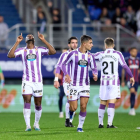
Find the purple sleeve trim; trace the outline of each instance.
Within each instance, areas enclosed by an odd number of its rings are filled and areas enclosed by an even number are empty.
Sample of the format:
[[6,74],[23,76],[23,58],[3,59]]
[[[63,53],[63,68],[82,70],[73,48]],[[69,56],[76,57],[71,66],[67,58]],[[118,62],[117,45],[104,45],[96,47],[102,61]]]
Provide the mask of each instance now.
[[124,65],[122,66],[130,77],[131,79],[133,76],[133,75],[131,71],[127,65]]

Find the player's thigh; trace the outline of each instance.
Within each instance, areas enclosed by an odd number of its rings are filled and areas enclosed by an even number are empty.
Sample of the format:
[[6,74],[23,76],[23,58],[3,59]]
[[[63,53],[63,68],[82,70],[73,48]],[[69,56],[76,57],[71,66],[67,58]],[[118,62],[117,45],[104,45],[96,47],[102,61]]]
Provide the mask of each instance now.
[[130,91],[130,93],[135,93],[136,92],[134,87],[133,87],[129,89]]
[[33,96],[36,97],[42,97],[43,95],[43,85],[40,81],[40,83],[33,83]]
[[70,109],[70,110],[75,111],[76,111],[76,110],[78,106],[77,100],[73,100],[75,101],[69,101]]
[[84,108],[85,109],[87,105],[89,98],[90,97],[80,97],[80,108]]
[[23,95],[24,103],[31,103],[31,99],[32,95],[30,94],[25,94]]

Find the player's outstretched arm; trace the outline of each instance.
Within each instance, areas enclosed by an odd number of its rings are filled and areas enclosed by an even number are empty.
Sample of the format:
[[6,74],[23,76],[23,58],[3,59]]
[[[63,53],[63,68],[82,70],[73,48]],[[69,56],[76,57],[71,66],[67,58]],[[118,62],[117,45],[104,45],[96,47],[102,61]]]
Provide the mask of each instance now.
[[43,35],[38,32],[38,38],[46,45],[49,50],[49,55],[52,55],[56,53],[56,49],[55,51],[54,47],[51,46],[45,39]]
[[21,35],[17,37],[16,43],[14,45],[10,50],[11,51],[9,51],[7,56],[10,58],[15,58],[15,55],[14,54],[17,47],[23,39],[22,32]]

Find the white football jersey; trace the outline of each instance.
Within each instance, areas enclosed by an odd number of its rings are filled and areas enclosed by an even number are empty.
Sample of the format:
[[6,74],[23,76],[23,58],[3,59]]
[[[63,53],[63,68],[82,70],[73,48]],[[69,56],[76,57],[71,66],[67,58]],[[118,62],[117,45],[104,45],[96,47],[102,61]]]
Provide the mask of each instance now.
[[94,56],[94,58],[99,60],[101,67],[101,80],[100,78],[101,83],[99,84],[104,85],[115,85],[119,86],[120,84],[119,76],[118,72],[119,64],[122,66],[127,65],[121,52],[117,51],[113,49],[107,49],[104,51],[95,53]]

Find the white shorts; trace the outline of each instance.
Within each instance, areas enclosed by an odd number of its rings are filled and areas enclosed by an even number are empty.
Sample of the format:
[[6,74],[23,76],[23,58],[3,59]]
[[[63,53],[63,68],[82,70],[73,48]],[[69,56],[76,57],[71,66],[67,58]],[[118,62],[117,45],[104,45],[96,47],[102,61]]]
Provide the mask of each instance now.
[[70,92],[70,84],[68,83],[63,83],[63,87],[65,95],[68,96]]
[[101,86],[100,87],[100,91],[99,96],[101,100],[108,100],[113,99],[120,98],[120,86],[110,85],[107,86],[103,85]]
[[80,97],[88,97],[89,99],[90,95],[90,86],[89,85],[81,86],[72,86],[71,84],[70,89],[70,93],[68,97],[70,101],[72,101],[80,99]]
[[23,80],[21,89],[22,91],[22,95],[29,95],[29,94],[34,96],[35,97],[42,97],[43,95],[43,85],[40,81],[40,83],[37,83],[24,81]]

